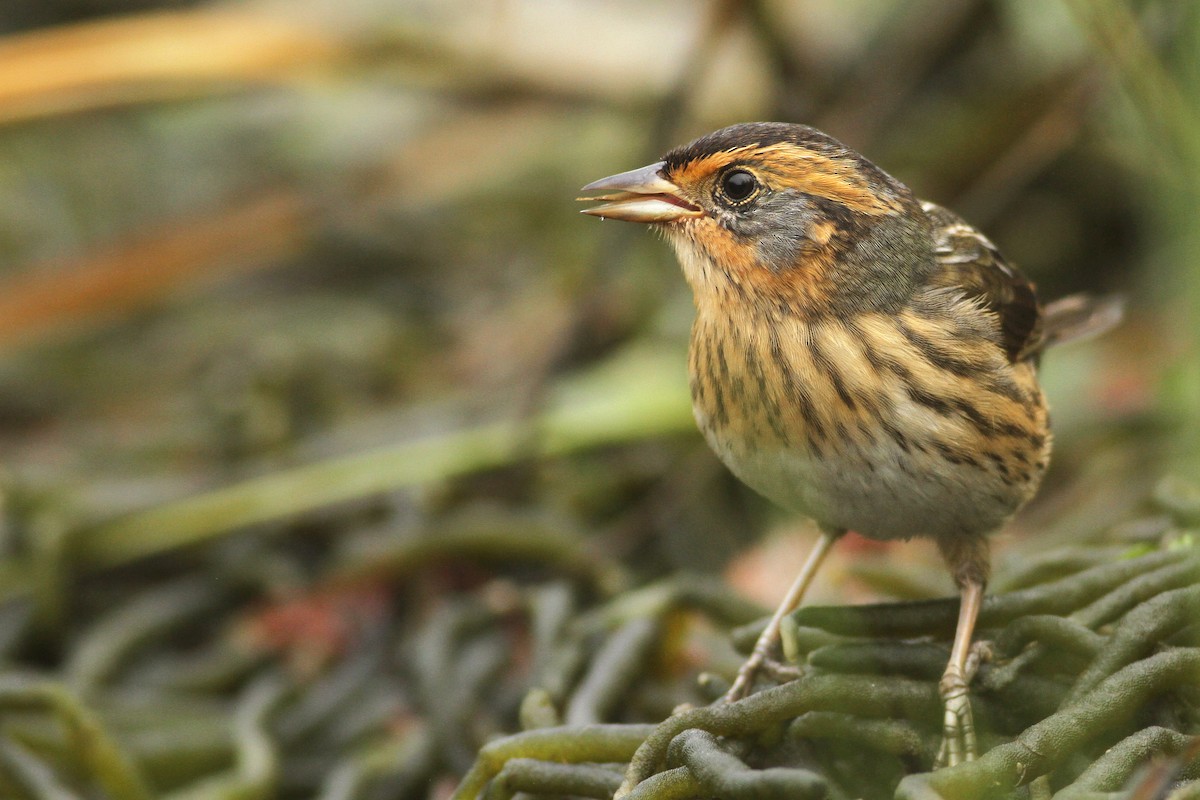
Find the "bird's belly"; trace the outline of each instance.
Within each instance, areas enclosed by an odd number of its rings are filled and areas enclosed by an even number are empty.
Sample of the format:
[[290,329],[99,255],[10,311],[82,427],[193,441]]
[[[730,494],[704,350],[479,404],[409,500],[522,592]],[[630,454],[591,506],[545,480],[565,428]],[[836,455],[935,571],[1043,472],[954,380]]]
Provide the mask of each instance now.
[[710,429],[705,435],[711,447],[739,479],[778,505],[812,518],[825,528],[853,530],[867,537],[882,539],[985,533],[998,528],[1033,493],[1041,473],[1027,481],[1013,481],[982,465],[978,467],[947,462],[938,455],[922,453],[909,443],[908,450],[883,437],[866,443],[849,442],[820,455],[804,449],[765,443],[757,444],[728,440]]
[[877,539],[988,533],[1002,525],[1035,491],[1049,459],[1046,409],[1032,364],[1010,365],[995,344],[948,337],[946,347],[971,369],[943,368],[927,360],[886,318],[861,318],[854,333],[833,322],[731,328],[714,314],[701,314],[693,331],[691,362],[693,407],[698,425],[721,460],[745,483],[781,506],[810,516],[825,528],[850,529]]

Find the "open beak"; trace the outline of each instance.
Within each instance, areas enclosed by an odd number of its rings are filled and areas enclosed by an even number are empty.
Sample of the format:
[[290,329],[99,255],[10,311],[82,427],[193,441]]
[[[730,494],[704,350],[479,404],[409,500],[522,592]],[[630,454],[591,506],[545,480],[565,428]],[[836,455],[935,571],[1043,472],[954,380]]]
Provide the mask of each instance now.
[[663,223],[690,217],[702,216],[704,212],[698,207],[682,198],[679,187],[661,176],[660,171],[665,163],[660,161],[641,168],[600,179],[583,187],[582,192],[604,192],[595,196],[578,198],[578,200],[592,202],[603,201],[601,205],[586,209],[582,213],[599,217],[646,223]]

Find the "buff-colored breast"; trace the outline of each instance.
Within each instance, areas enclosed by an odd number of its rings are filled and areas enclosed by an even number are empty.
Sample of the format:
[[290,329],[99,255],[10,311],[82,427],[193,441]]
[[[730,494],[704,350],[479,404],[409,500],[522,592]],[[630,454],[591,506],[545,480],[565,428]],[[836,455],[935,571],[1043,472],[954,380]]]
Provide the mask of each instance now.
[[1010,364],[995,342],[979,334],[978,320],[961,321],[981,311],[970,303],[936,316],[924,307],[890,315],[867,313],[848,319],[791,317],[782,312],[737,315],[742,324],[732,326],[726,310],[701,304],[693,329],[690,357],[693,406],[698,425],[721,460],[745,483],[782,506],[810,516],[825,528],[850,529],[875,539],[986,533],[996,529],[1033,494],[1046,467],[1050,445],[1045,404],[1031,363]]

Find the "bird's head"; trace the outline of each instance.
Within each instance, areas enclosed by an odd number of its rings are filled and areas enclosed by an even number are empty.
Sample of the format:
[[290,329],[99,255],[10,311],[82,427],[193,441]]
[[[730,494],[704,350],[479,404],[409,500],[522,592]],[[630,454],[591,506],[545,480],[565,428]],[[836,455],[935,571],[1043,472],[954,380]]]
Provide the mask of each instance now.
[[661,161],[587,184],[582,191],[599,193],[583,199],[602,202],[582,213],[605,218],[648,223],[660,229],[674,246],[698,303],[741,297],[756,305],[788,302],[798,310],[837,312],[842,305],[861,309],[886,307],[907,298],[932,263],[929,221],[908,188],[835,139],[807,126],[781,123],[749,123],[723,128],[669,152]]

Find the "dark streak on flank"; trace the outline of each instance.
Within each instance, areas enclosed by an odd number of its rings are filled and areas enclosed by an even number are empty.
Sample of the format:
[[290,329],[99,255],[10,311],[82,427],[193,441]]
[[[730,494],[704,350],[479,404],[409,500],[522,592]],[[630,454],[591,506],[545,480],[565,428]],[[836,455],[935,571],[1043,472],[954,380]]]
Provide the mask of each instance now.
[[896,325],[908,341],[921,352],[925,359],[935,366],[945,371],[960,377],[976,377],[978,373],[978,367],[971,363],[955,357],[938,348],[933,342],[923,335],[913,330],[901,319],[896,319]]
[[[919,350],[929,363],[938,368],[957,376],[970,378],[978,385],[993,393],[1012,401],[1023,404],[1028,403],[1029,399],[1009,377],[1001,373],[981,370],[980,366],[947,353],[923,335],[913,330],[901,320],[897,320],[897,326],[908,341]],[[891,369],[895,364],[887,364]],[[905,373],[911,374],[905,367]]]
[[1006,436],[1016,438],[1022,438],[1028,435],[1028,431],[1020,426],[1013,423],[988,419],[968,401],[960,398],[955,401],[954,408],[972,423],[982,433],[990,437],[999,436]]
[[1002,456],[995,452],[987,451],[986,455],[991,462],[995,465],[1000,475],[1006,480],[1011,479],[1012,473]]
[[934,441],[934,447],[945,460],[956,465],[966,465],[978,469],[983,469],[983,465],[976,459],[968,453],[962,450],[953,447],[941,441]]
[[943,416],[950,416],[953,407],[948,402],[933,394],[912,384],[906,384],[905,389],[908,397],[915,402],[928,408]]
[[853,412],[856,408],[856,402],[847,389],[839,370],[822,345],[820,333],[817,329],[811,337],[810,344],[811,354],[814,362],[828,377],[836,393],[846,407]]
[[984,387],[994,394],[998,395],[1013,402],[1025,405],[1030,403],[1030,399],[1009,376],[998,373],[995,373],[983,380]]
[[712,336],[711,331],[708,339],[709,375],[713,377],[712,386],[714,409],[714,423],[724,427],[728,421],[728,413],[726,408],[723,388],[728,374],[720,338]]
[[1036,448],[1040,448],[1044,441],[1041,436],[1013,423],[988,419],[968,401],[959,399],[949,402],[914,385],[910,384],[904,387],[910,399],[919,404],[926,407],[943,416],[949,416],[955,411],[972,424],[979,433],[989,438],[1002,436],[1014,438],[1029,438]]
[[772,358],[784,379],[783,383],[789,393],[794,396],[801,415],[806,423],[805,434],[809,448],[819,456],[823,454],[819,443],[824,440],[826,435],[807,390],[797,379],[790,364],[783,353],[777,330],[773,325],[770,329],[770,351]]
[[[862,351],[869,364],[877,371],[887,370],[903,381],[912,381],[912,373],[904,364],[869,347],[863,346]],[[847,326],[856,339],[861,341],[865,338],[862,330],[853,321],[848,321]]]
[[846,443],[850,441],[849,431],[845,425],[841,420],[835,420],[834,428],[837,439],[843,443]]
[[746,341],[744,357],[746,362],[747,369],[751,374],[758,392],[758,396],[766,414],[768,424],[778,440],[784,443],[791,443],[783,423],[781,410],[777,399],[772,394],[768,388],[762,365]]
[[910,453],[910,443],[907,437],[896,427],[885,418],[880,420],[881,426],[891,439],[906,453]]

